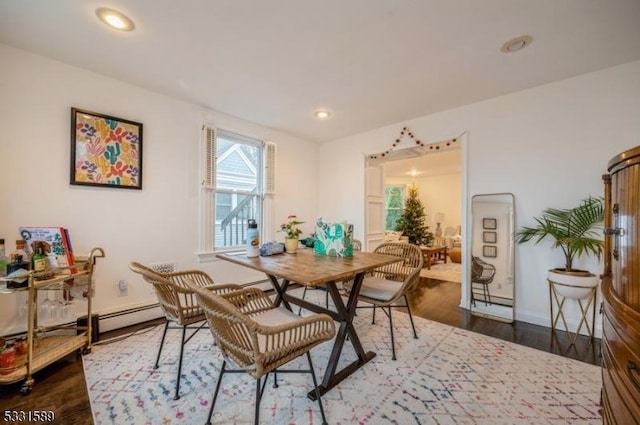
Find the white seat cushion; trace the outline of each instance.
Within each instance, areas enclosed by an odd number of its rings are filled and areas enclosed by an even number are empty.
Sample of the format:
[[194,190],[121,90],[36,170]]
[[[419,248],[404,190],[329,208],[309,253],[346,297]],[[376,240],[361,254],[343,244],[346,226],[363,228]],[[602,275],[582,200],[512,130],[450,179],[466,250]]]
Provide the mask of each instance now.
[[292,312],[283,307],[279,307],[261,313],[255,316],[251,316],[251,319],[261,325],[266,326],[276,326],[296,321],[302,319]]
[[[301,320],[301,317],[283,307],[279,307],[259,314],[255,316],[251,316],[251,319],[263,326],[278,326]],[[263,352],[273,347],[266,347],[266,338],[262,335],[258,335],[258,342],[260,351]],[[289,341],[291,337],[291,332],[287,331],[285,341]]]
[[360,291],[360,295],[381,301],[390,301],[401,287],[403,283],[389,280],[375,276],[365,277]]

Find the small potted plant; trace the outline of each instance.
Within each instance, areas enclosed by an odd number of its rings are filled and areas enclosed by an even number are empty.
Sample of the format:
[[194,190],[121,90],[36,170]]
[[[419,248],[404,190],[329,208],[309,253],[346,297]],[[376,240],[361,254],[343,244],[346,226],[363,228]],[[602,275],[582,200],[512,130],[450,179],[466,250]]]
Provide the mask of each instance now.
[[536,244],[547,237],[551,237],[554,241],[553,246],[562,250],[565,260],[565,266],[548,270],[548,280],[564,285],[564,287],[557,287],[561,295],[572,298],[585,298],[599,281],[599,277],[585,270],[576,270],[573,266],[574,260],[584,255],[592,255],[600,259],[603,253],[604,245],[602,234],[602,225],[604,217],[604,207],[602,198],[590,197],[582,200],[580,204],[574,208],[564,209],[546,208],[540,218],[534,218],[538,225],[531,227],[524,227],[516,233],[516,242],[525,243],[533,240]]
[[286,233],[285,238],[285,248],[287,253],[296,253],[298,244],[298,240],[302,230],[297,227],[305,222],[298,221],[296,214],[292,214],[287,217],[288,220],[287,223],[282,224],[280,230]]

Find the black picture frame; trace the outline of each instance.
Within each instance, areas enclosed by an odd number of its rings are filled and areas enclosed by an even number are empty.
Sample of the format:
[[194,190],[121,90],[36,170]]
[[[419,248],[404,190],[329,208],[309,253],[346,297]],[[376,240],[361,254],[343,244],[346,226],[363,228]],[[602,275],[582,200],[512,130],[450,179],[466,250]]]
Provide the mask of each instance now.
[[497,243],[497,232],[491,231],[483,231],[483,243]]
[[483,257],[492,258],[498,257],[497,256],[497,246],[493,245],[483,245]]
[[71,112],[71,147],[70,170],[70,184],[74,185],[132,189],[142,189],[142,170],[143,124],[138,122],[72,107]]
[[497,220],[494,218],[483,218],[483,229],[490,230],[496,230],[497,228]]

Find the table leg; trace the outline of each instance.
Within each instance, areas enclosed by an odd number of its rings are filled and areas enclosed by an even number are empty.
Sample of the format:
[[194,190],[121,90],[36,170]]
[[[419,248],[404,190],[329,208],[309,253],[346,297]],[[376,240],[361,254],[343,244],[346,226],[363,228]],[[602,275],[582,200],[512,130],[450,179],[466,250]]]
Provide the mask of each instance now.
[[[346,306],[336,286],[335,282],[328,283],[328,289],[336,307],[337,311],[337,318],[340,323],[333,348],[326,368],[322,383],[318,387],[318,392],[323,395],[377,355],[373,351],[365,352],[363,348],[353,324],[358,298],[364,275],[364,273],[356,275]],[[339,359],[347,336],[351,342],[358,357],[358,359],[337,372],[336,371]],[[313,390],[308,393],[308,397],[312,400],[316,400],[316,391]]]
[[267,275],[273,287],[277,294],[273,304],[278,307],[282,302],[288,310],[293,311],[288,301],[283,297],[290,283],[289,279],[284,279],[281,286],[278,281],[276,276],[272,275]]
[[[339,326],[322,382],[318,387],[318,391],[321,395],[327,392],[376,356],[374,352],[365,352],[353,324],[353,319],[355,315],[359,292],[364,278],[364,272],[356,275],[346,305],[340,294],[335,282],[327,282],[327,289],[333,300],[337,311],[333,311],[319,305],[312,303],[285,293],[290,283],[286,278],[280,284],[275,276],[268,276],[277,294],[273,304],[278,305],[282,302],[288,310],[292,311],[289,301],[308,310],[318,313],[324,313],[329,315],[338,322]],[[352,344],[357,355],[358,359],[337,372],[336,370],[347,336]],[[317,396],[315,389],[308,393],[308,398],[315,401]]]

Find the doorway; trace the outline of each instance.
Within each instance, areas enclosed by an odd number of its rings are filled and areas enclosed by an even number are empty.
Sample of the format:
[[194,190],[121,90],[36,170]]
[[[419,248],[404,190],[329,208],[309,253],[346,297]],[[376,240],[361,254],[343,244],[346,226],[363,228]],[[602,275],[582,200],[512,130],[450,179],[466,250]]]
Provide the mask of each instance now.
[[[463,254],[467,249],[467,242],[464,237],[467,226],[465,140],[461,137],[458,144],[452,147],[446,142],[388,152],[384,155],[370,155],[367,159],[365,166],[366,173],[365,178],[365,246],[368,251],[373,251],[377,245],[389,239],[387,214],[388,210],[385,193],[385,188],[402,188],[406,195],[408,186],[415,184],[418,189],[418,196],[426,214],[425,223],[431,233],[439,226],[443,233],[437,242],[453,248],[451,236],[457,236],[456,248],[462,257],[455,267],[451,267],[450,256],[446,258],[448,264],[440,263],[423,270],[428,277],[431,270],[457,269],[457,279],[458,286],[449,284],[448,288],[458,288],[458,307],[468,308],[467,260]],[[440,277],[436,277],[431,273],[433,279],[450,280],[444,271]],[[447,146],[447,149],[432,149],[434,145]],[[455,272],[451,276],[456,276]]]

